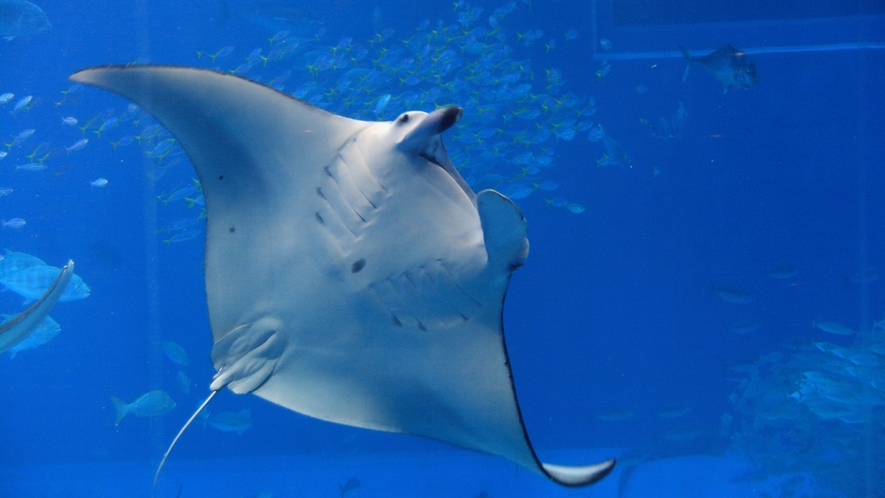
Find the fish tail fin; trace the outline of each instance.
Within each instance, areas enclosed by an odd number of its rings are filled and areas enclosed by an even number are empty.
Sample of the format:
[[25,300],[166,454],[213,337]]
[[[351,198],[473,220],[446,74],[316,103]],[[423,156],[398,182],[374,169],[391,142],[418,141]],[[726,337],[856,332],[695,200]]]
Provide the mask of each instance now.
[[111,396],[111,400],[113,403],[116,411],[115,418],[115,425],[118,425],[123,418],[127,415],[128,411],[128,405],[124,402],[118,398]]
[[679,48],[686,59],[687,59],[688,63],[683,76],[683,81],[684,83],[687,79],[693,62],[693,58],[685,47],[679,46]]

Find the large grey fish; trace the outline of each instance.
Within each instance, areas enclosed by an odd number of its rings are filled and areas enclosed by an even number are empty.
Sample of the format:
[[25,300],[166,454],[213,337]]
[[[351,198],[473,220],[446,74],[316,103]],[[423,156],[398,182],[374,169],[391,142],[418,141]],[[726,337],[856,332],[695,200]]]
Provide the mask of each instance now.
[[[26,303],[40,298],[50,287],[61,270],[50,266],[33,266],[15,272],[0,279],[0,284],[25,298]],[[90,295],[90,290],[80,276],[73,275],[60,298],[62,302],[84,299]]]
[[112,396],[111,399],[115,407],[115,425],[118,425],[124,417],[130,413],[139,417],[155,417],[164,415],[174,409],[176,404],[165,391],[155,390],[144,394],[131,403],[127,403],[117,398]]
[[[33,349],[47,343],[54,338],[60,333],[60,326],[55,320],[48,316],[46,316],[43,321],[34,331],[30,336],[9,350],[10,355],[10,359],[14,358],[18,352],[29,349]],[[11,320],[16,316],[4,315],[4,324]]]
[[683,78],[684,82],[687,78],[691,68],[695,64],[702,65],[718,81],[724,86],[724,93],[731,88],[748,88],[758,84],[758,77],[756,68],[754,63],[746,53],[726,43],[717,50],[707,55],[696,57],[692,56],[685,47],[679,47],[688,62]]
[[0,280],[22,269],[40,266],[47,266],[44,261],[34,256],[25,253],[9,251],[7,248],[0,258]]
[[31,35],[42,32],[49,29],[51,25],[46,15],[41,8],[30,2],[23,0],[0,0],[0,36],[10,40],[17,36]]
[[252,427],[251,413],[251,409],[244,409],[239,412],[222,412],[208,416],[204,421],[204,429],[206,425],[211,426],[222,432],[235,432],[240,435],[247,430]]

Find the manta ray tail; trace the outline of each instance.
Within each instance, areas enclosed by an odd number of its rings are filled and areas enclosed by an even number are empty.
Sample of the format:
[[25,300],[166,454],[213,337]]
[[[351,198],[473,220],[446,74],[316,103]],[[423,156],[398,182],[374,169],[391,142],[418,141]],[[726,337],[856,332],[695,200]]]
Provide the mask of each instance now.
[[685,82],[688,76],[694,60],[686,48],[679,46],[679,48],[686,59],[687,59],[688,63],[683,76],[683,82]]
[[218,392],[217,390],[213,390],[210,394],[183,426],[175,437],[163,456],[154,477],[152,488],[152,498],[154,495],[159,476],[169,455],[177,442],[184,432],[199,415]]

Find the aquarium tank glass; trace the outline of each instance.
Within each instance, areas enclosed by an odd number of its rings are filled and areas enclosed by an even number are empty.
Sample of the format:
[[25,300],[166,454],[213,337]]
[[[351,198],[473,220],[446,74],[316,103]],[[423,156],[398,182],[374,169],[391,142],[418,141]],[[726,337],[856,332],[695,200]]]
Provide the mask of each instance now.
[[5,498],[564,497],[875,497],[885,495],[885,274],[885,3],[868,1],[449,0],[270,0],[118,1],[0,0],[0,381],[0,496]]

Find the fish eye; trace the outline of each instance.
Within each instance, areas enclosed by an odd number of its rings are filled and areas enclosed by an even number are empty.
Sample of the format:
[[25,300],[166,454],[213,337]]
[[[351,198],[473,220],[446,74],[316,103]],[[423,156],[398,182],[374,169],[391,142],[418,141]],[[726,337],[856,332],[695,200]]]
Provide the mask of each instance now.
[[400,116],[401,117],[397,120],[400,124],[404,124],[408,122],[409,120],[409,116],[408,114],[404,114]]

